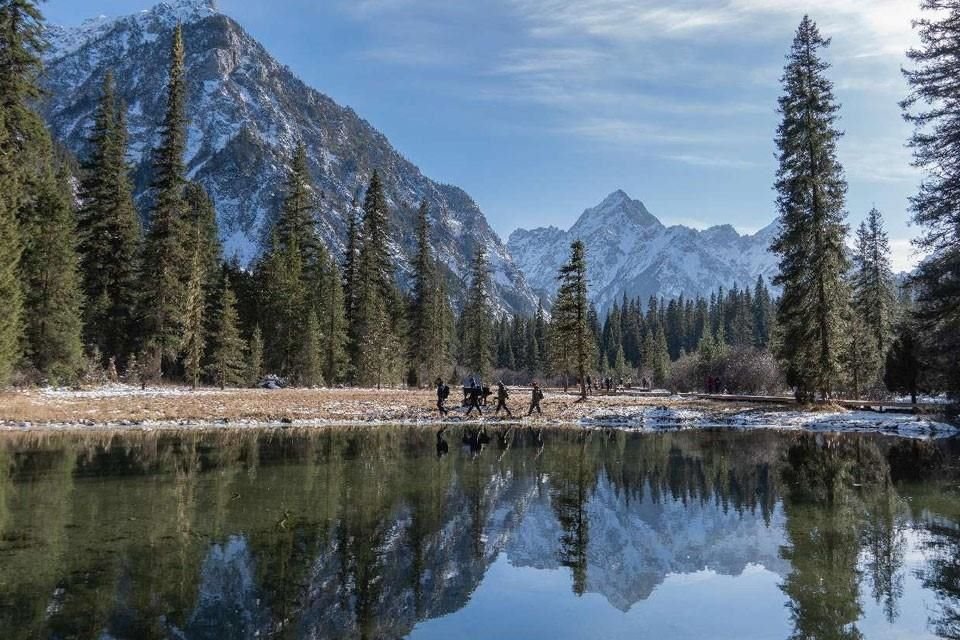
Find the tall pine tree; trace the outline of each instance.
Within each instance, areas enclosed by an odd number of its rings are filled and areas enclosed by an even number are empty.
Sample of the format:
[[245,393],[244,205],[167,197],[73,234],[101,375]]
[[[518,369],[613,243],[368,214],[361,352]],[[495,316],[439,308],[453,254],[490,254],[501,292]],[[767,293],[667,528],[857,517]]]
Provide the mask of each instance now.
[[436,306],[434,301],[436,280],[435,265],[431,252],[427,202],[422,202],[418,211],[416,232],[417,250],[413,265],[413,280],[408,317],[409,336],[408,334],[409,359],[417,374],[417,384],[430,384],[438,372],[436,345],[433,343]]
[[28,366],[45,378],[58,381],[72,381],[78,373],[82,355],[81,333],[83,304],[76,247],[76,222],[71,200],[72,194],[65,167],[55,174],[53,167],[48,167],[43,177],[33,183],[33,196],[22,210],[22,227],[29,239],[22,257],[21,272],[24,284],[26,317],[25,328],[25,359]]
[[560,289],[556,300],[563,302],[556,306],[552,330],[559,332],[560,338],[567,346],[572,356],[572,363],[576,370],[579,382],[581,399],[586,401],[587,395],[586,378],[593,360],[596,347],[589,323],[590,306],[589,306],[585,249],[583,242],[578,240],[571,244],[571,254],[569,262],[560,268]]
[[140,226],[133,200],[132,189],[126,157],[127,137],[124,110],[117,105],[113,75],[108,72],[105,77],[100,100],[94,116],[94,124],[88,141],[89,153],[84,169],[80,193],[81,208],[78,212],[78,237],[83,287],[87,302],[84,317],[84,343],[98,350],[105,364],[112,358],[124,368],[128,356],[136,350],[134,342]]
[[[853,256],[852,295],[852,313],[868,332],[873,342],[872,349],[876,355],[874,376],[879,372],[881,361],[890,344],[896,306],[895,287],[890,260],[890,247],[879,210],[873,208],[858,228]],[[866,384],[872,381],[864,380]]]
[[784,95],[778,101],[782,119],[776,137],[779,159],[776,186],[781,229],[771,248],[780,258],[780,273],[775,282],[784,288],[778,310],[779,356],[785,362],[787,379],[800,401],[812,399],[816,391],[828,397],[837,381],[844,345],[843,324],[846,316],[848,296],[843,276],[847,269],[844,245],[846,230],[844,204],[846,185],[842,169],[836,157],[836,143],[842,133],[835,127],[839,108],[833,96],[832,82],[825,76],[829,66],[819,54],[830,42],[821,36],[814,22],[806,15],[798,28],[783,76]]
[[144,257],[140,279],[142,293],[140,315],[142,322],[144,348],[150,361],[148,366],[161,375],[178,354],[184,320],[182,309],[186,296],[185,284],[189,279],[188,269],[192,258],[186,250],[185,225],[186,205],[184,201],[185,172],[184,159],[186,139],[186,80],[184,76],[184,46],[181,27],[178,23],[173,34],[166,110],[162,126],[160,146],[153,153],[153,205],[144,247]]
[[362,385],[380,385],[395,378],[397,365],[401,356],[399,341],[394,332],[390,304],[395,298],[392,261],[389,251],[389,213],[386,198],[378,173],[374,170],[364,199],[362,240],[357,259],[355,278],[355,308],[352,315],[350,333],[356,382]]
[[494,341],[490,273],[485,251],[482,247],[477,249],[471,268],[470,282],[467,293],[467,299],[463,313],[463,347],[464,363],[471,373],[486,376],[492,371]]
[[930,15],[914,23],[919,33],[920,47],[906,52],[915,67],[904,72],[912,91],[902,103],[906,119],[915,127],[910,143],[914,153],[914,164],[924,172],[918,193],[910,199],[914,222],[923,228],[923,233],[914,244],[929,256],[920,266],[917,278],[919,291],[917,317],[921,324],[921,332],[933,348],[928,349],[934,356],[934,363],[950,392],[960,393],[960,325],[960,223],[960,201],[956,186],[960,180],[960,167],[956,160],[960,152],[960,87],[956,80],[960,71],[960,49],[955,45],[960,37],[960,4],[955,0],[923,0],[921,6]]

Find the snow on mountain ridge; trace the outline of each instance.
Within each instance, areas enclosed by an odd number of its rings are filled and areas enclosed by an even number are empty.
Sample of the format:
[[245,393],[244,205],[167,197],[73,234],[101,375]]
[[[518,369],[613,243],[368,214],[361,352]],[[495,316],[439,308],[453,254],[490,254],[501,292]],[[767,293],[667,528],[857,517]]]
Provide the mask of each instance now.
[[206,0],[181,0],[159,4],[146,11],[113,19],[99,19],[71,29],[51,27],[44,82],[49,98],[42,108],[54,136],[80,157],[87,155],[86,140],[106,70],[113,70],[119,99],[129,106],[130,152],[138,206],[142,214],[149,210],[150,150],[157,145],[165,105],[170,39],[175,24],[183,24],[189,121],[185,159],[189,177],[203,185],[214,200],[226,256],[248,264],[256,258],[277,213],[292,149],[301,141],[307,146],[308,162],[316,187],[317,231],[336,255],[343,251],[348,215],[355,215],[372,171],[379,170],[391,209],[391,249],[403,284],[409,279],[417,205],[425,200],[430,210],[435,254],[447,268],[447,278],[456,303],[461,300],[469,265],[477,246],[487,247],[500,311],[532,313],[536,300],[503,244],[475,203],[462,189],[432,181],[389,144],[385,136],[352,111],[302,82],[238,24]]
[[728,223],[700,230],[679,225],[665,226],[638,200],[633,200],[620,189],[606,197],[599,205],[585,210],[570,230],[565,232],[554,228],[515,231],[508,240],[508,248],[534,290],[549,301],[557,289],[556,273],[568,257],[570,244],[578,238],[586,244],[592,300],[602,309],[608,308],[625,294],[630,297],[648,297],[707,296],[719,287],[752,286],[760,274],[768,281],[776,272],[776,259],[768,250],[777,227],[775,222],[754,234],[741,235]]

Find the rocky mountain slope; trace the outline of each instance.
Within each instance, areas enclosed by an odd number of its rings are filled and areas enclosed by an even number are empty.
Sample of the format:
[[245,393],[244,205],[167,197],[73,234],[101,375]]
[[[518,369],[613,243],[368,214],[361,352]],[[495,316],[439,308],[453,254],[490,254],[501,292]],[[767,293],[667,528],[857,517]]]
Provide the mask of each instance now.
[[606,308],[626,294],[631,297],[639,296],[645,300],[652,295],[666,297],[708,295],[719,287],[753,286],[759,274],[769,281],[776,272],[776,258],[767,250],[776,232],[775,222],[753,235],[741,235],[730,225],[715,226],[702,231],[682,226],[664,226],[640,201],[632,199],[622,191],[615,191],[595,207],[585,210],[576,223],[567,231],[552,227],[515,231],[509,238],[508,249],[536,292],[548,298],[555,293],[557,287],[556,272],[569,255],[569,244],[580,238],[586,245],[592,299],[600,308]]
[[462,189],[432,181],[390,145],[389,140],[354,112],[304,84],[233,20],[217,11],[212,0],[169,0],[145,11],[117,19],[95,18],[76,28],[50,27],[44,84],[50,96],[42,109],[56,137],[76,154],[85,155],[85,140],[105,72],[113,69],[119,97],[127,104],[136,190],[140,206],[150,178],[149,152],[157,142],[164,106],[171,33],[177,21],[183,25],[189,86],[188,111],[190,119],[187,161],[190,178],[203,184],[214,199],[226,254],[248,264],[255,258],[275,216],[282,193],[283,178],[294,146],[301,141],[307,146],[310,168],[317,186],[318,229],[332,251],[342,251],[348,218],[375,168],[381,173],[392,209],[393,249],[402,279],[414,250],[414,221],[417,204],[424,199],[429,203],[435,250],[448,269],[453,291],[467,275],[470,259],[479,245],[488,248],[500,308],[512,312],[531,312],[536,300],[503,244],[473,200]]

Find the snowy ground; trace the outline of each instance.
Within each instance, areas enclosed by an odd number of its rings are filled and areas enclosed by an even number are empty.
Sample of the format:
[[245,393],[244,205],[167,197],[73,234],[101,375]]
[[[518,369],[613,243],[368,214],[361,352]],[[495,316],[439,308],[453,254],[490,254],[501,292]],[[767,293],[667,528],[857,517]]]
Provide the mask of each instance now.
[[[353,389],[218,390],[168,386],[141,388],[127,385],[112,385],[82,390],[52,388],[0,393],[0,431],[40,430],[114,429],[257,428],[275,426],[312,426],[440,423],[435,407],[435,397],[432,391]],[[772,406],[635,395],[591,396],[586,402],[578,403],[575,396],[547,389],[543,416],[526,417],[529,391],[516,389],[508,403],[515,415],[510,419],[492,416],[492,406],[485,410],[483,419],[474,414],[468,418],[455,402],[448,403],[452,410],[444,423],[537,424],[587,428],[617,428],[651,430],[693,428],[772,428],[788,430],[878,432],[914,437],[947,437],[959,434],[958,429],[935,416],[859,411],[797,411],[792,405]]]
[[824,412],[789,410],[740,409],[728,411],[680,406],[636,407],[625,407],[620,411],[601,410],[580,419],[582,426],[652,429],[691,428],[771,428],[775,429],[840,432],[877,432],[910,437],[950,437],[960,434],[958,427],[929,416],[865,411],[838,411]]

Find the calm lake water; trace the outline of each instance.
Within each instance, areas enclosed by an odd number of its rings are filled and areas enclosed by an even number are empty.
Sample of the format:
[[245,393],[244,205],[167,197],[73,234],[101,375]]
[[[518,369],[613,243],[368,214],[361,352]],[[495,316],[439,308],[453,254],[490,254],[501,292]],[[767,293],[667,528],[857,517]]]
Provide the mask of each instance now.
[[488,439],[451,429],[439,441],[435,431],[399,427],[377,429],[68,436],[20,434],[0,437],[0,638],[206,639],[211,638],[670,638],[749,639],[960,638],[960,441],[925,442],[859,435],[816,436],[782,432],[681,431],[657,433],[517,429],[487,432]]

